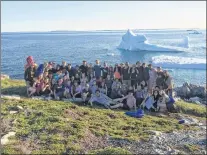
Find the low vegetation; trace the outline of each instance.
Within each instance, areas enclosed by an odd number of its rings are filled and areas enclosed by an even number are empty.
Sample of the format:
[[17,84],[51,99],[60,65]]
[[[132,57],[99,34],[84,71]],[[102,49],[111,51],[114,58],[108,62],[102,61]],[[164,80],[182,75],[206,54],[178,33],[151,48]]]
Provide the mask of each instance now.
[[[111,148],[107,140],[110,139],[123,139],[131,141],[146,140],[150,137],[150,132],[145,132],[148,130],[154,130],[164,132],[170,132],[184,129],[184,125],[178,124],[178,119],[171,117],[161,117],[146,115],[140,119],[129,117],[124,114],[125,111],[104,109],[101,107],[93,107],[78,105],[69,102],[57,101],[48,101],[34,100],[24,97],[21,100],[2,99],[3,103],[1,106],[2,122],[6,122],[0,127],[3,128],[2,136],[9,131],[16,131],[16,136],[11,138],[11,143],[4,145],[2,150],[4,154],[24,154],[28,153],[43,154],[57,154],[80,153],[103,154],[129,154],[130,152],[121,148]],[[25,91],[25,85],[24,81],[14,80],[5,80],[1,82],[3,94],[15,94],[23,96]],[[194,111],[193,115],[202,117],[206,117],[206,111],[203,110],[197,105],[185,106],[190,104],[183,102],[178,102],[178,107],[183,112],[188,114]],[[10,110],[17,110],[18,114],[10,114]],[[23,110],[17,108],[17,106],[23,107]],[[192,106],[193,110],[189,110],[191,106]]]

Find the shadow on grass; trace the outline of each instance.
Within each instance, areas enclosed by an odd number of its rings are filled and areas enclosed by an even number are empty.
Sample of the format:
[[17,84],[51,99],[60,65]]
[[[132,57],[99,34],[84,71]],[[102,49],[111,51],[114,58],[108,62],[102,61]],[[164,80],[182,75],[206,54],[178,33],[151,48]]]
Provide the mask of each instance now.
[[1,94],[6,95],[16,95],[25,96],[26,98],[27,95],[26,86],[21,86],[17,87],[10,87],[1,89]]

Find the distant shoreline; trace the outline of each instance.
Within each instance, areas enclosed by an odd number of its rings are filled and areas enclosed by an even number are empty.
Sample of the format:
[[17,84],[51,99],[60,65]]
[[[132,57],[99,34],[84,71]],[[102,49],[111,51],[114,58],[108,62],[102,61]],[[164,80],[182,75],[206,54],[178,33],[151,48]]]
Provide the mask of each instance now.
[[[127,29],[123,29],[121,30],[59,30],[43,31],[22,31],[6,32],[1,32],[1,34],[8,33],[59,33],[74,32],[102,32],[100,31],[107,32],[116,31],[118,32],[127,31]],[[187,30],[185,31],[190,30],[200,30],[202,31],[207,29],[204,28],[165,28],[161,29],[130,29],[134,31],[140,31],[138,30],[145,31],[153,31],[166,30],[170,31],[168,30]]]

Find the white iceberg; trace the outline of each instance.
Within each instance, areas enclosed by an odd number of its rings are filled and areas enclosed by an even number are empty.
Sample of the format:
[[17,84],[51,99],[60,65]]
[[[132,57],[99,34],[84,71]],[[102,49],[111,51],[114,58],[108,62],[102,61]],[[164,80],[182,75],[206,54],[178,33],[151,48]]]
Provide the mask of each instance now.
[[[145,51],[156,51],[160,52],[166,51],[164,52],[173,51],[182,51],[184,50],[173,47],[166,47],[158,45],[150,44],[148,43],[147,39],[144,34],[135,34],[130,30],[128,30],[127,33],[122,36],[122,40],[119,46],[118,45],[118,49],[133,51],[140,51],[138,50]],[[180,46],[178,47],[187,48],[189,47],[188,42],[188,37],[185,37],[182,42]]]
[[166,68],[174,68],[191,69],[206,69],[206,59],[192,58],[183,57],[173,56],[168,56],[163,55],[159,56],[155,56],[151,58],[153,59],[151,61],[153,66],[158,66]]

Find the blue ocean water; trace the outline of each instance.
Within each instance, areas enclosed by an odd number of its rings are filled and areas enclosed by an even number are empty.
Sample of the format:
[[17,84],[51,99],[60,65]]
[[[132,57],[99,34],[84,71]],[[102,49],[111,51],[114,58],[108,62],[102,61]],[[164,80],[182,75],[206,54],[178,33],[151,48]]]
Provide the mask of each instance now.
[[[106,31],[74,32],[76,31],[58,32],[20,33],[2,33],[1,36],[2,47],[1,45],[2,57],[2,73],[10,75],[11,78],[19,79],[23,79],[24,70],[24,66],[27,56],[32,55],[38,64],[42,63],[45,61],[54,61],[59,63],[63,60],[73,64],[81,64],[83,59],[94,64],[96,59],[100,59],[101,62],[105,61],[109,64],[113,64],[127,61],[134,64],[138,60],[144,62],[148,62],[153,56],[166,55],[206,59],[206,30],[200,30],[201,34],[189,34],[189,32],[185,30],[136,30],[133,32],[145,34],[149,43],[165,46],[176,45],[177,42],[185,36],[189,36],[189,44],[190,46],[188,50],[183,52],[163,52],[131,51],[118,50],[117,47],[121,41],[122,35],[126,33],[126,31]],[[174,79],[174,81],[177,86],[186,81],[196,84],[206,84],[206,70],[184,69],[180,69],[170,68],[169,70]]]

